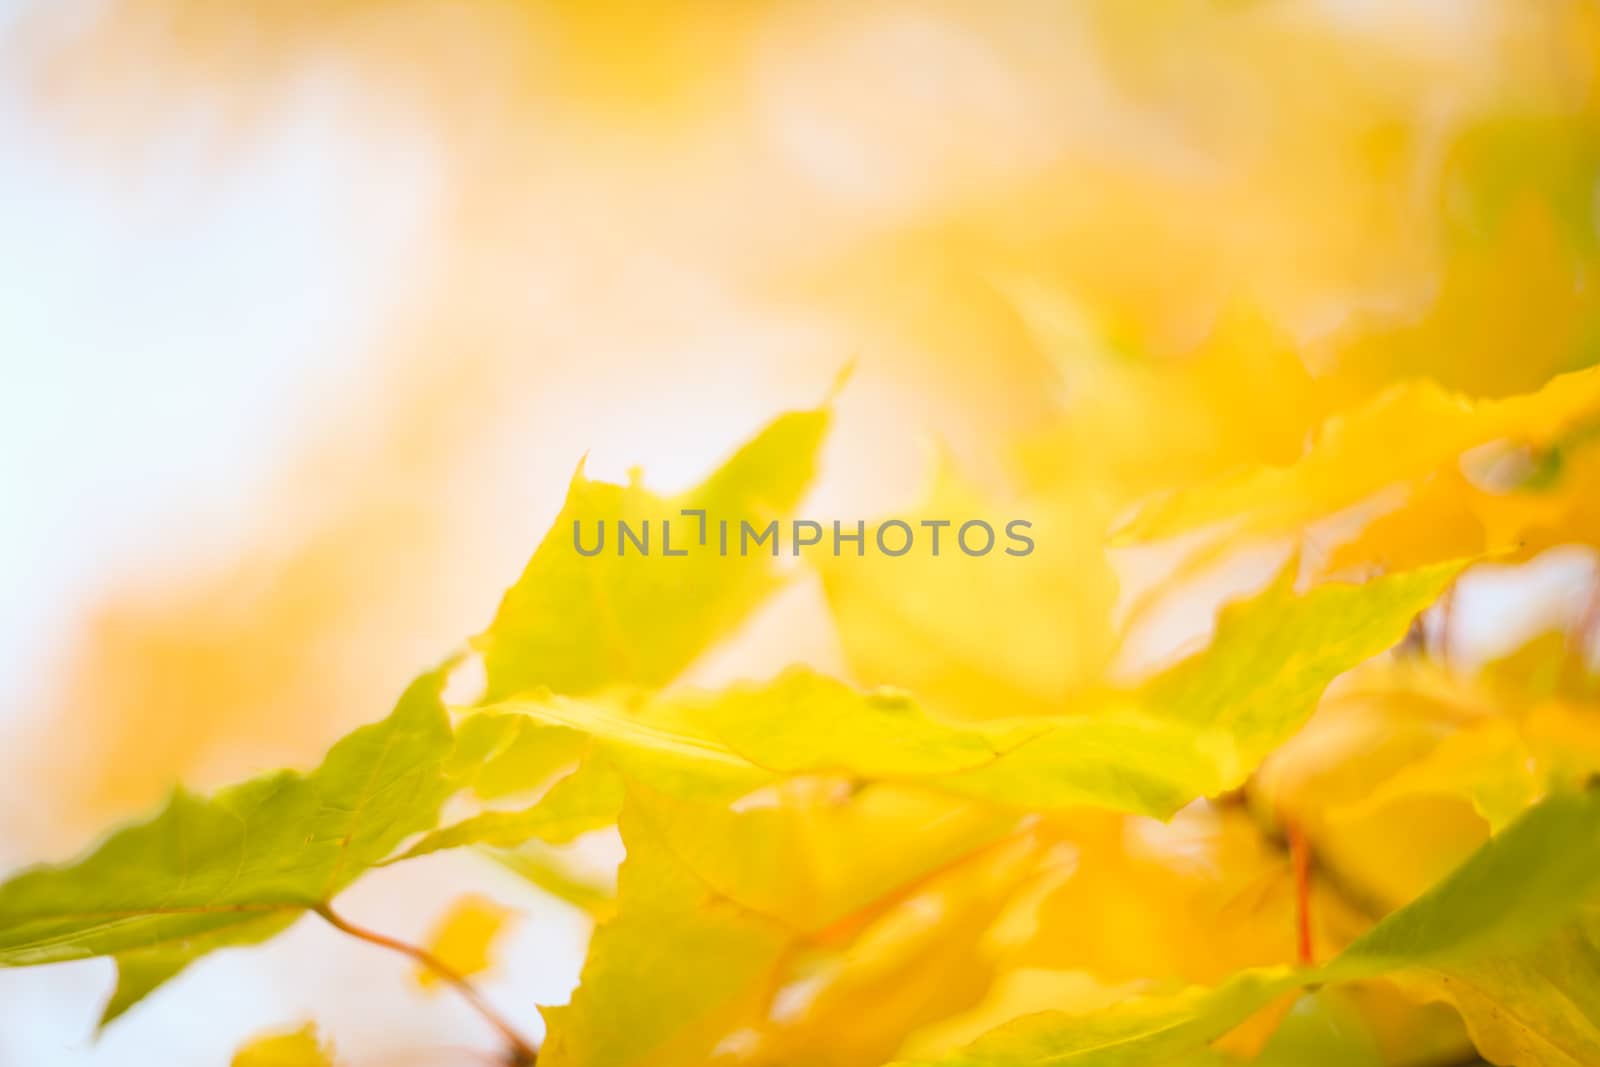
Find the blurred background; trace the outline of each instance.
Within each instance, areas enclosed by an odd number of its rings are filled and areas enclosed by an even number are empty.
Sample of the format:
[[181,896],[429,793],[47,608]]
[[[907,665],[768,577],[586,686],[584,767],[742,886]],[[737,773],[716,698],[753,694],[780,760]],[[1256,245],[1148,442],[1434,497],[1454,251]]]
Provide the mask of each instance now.
[[[0,568],[0,866],[71,856],[108,824],[155,806],[177,780],[204,788],[273,766],[308,764],[351,725],[378,717],[412,673],[478,630],[554,515],[580,455],[595,475],[619,479],[636,462],[661,489],[684,488],[779,409],[816,404],[853,359],[811,514],[872,517],[919,501],[940,458],[995,495],[1016,487],[1015,444],[1071,425],[1074,399],[1105,365],[1179,363],[1217,345],[1290,352],[1303,374],[1280,382],[1265,355],[1254,402],[1175,389],[1158,413],[1225,460],[1233,436],[1300,444],[1307,409],[1331,411],[1391,381],[1424,374],[1473,395],[1508,395],[1600,357],[1600,7],[1587,0],[1226,0],[680,4],[562,0],[0,0]],[[245,1034],[317,1015],[351,1063],[464,1064],[493,1041],[463,1005],[421,989],[396,961],[305,924],[276,944],[209,958],[94,1042],[92,1027],[113,978],[108,962],[0,972],[0,1064],[220,1064]],[[418,937],[464,885],[527,912],[485,990],[533,1029],[532,1003],[561,1002],[577,976],[588,920],[472,856],[440,856],[363,881],[344,910],[385,932]],[[798,582],[696,677],[758,676],[792,660],[845,669],[815,582]],[[1549,612],[1579,613],[1583,555],[1553,564]],[[1149,639],[1146,659],[1185,640],[1180,621]],[[1155,425],[1096,410],[1129,440]]]

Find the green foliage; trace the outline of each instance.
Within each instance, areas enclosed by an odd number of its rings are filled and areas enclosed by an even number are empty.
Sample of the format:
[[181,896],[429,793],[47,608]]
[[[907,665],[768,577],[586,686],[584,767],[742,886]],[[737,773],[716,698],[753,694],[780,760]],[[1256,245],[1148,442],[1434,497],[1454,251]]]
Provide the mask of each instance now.
[[[590,480],[579,469],[551,532],[540,545],[519,580],[509,589],[490,627],[471,642],[482,655],[488,672],[487,698],[494,699],[540,687],[574,695],[621,683],[656,686],[671,679],[712,642],[734,627],[777,583],[770,556],[719,555],[715,522],[727,521],[736,538],[740,521],[762,526],[791,512],[811,482],[829,414],[820,409],[786,414],[769,425],[700,486],[678,497],[665,498],[636,485],[622,486]],[[620,554],[619,521],[638,531],[649,521],[654,555]],[[574,522],[583,524],[586,547],[603,520],[608,528],[604,551],[591,559],[579,555],[574,546]],[[686,551],[684,558],[662,559],[662,521],[672,521],[673,552]],[[699,520],[683,510],[700,510],[711,527],[701,542]]]
[[[1382,802],[1432,798],[1462,758],[1528,770],[1517,789],[1494,793],[1494,835],[1459,850],[1464,863],[1386,917],[1360,915],[1331,960],[1316,967],[1270,950],[1194,978],[1177,965],[1120,988],[1047,967],[1073,931],[1048,909],[1082,857],[1106,846],[1129,891],[1202,916],[1213,895],[1263,892],[1139,855],[1137,833],[1183,812],[1221,811],[1241,788],[1265,796],[1308,722],[1339,705],[1323,698],[1333,680],[1395,647],[1466,566],[1446,555],[1357,584],[1316,582],[1297,590],[1298,558],[1263,590],[1225,607],[1206,646],[1138,683],[1024,687],[973,701],[989,662],[939,675],[925,640],[873,645],[867,659],[944,683],[937,711],[902,689],[864,688],[804,668],[706,693],[669,685],[695,657],[731,631],[779,582],[770,557],[577,555],[570,523],[674,518],[683,507],[765,523],[790,511],[807,489],[829,415],[815,410],[779,417],[698,488],[676,499],[576,478],[560,518],[476,644],[488,669],[484,698],[451,713],[440,697],[456,660],[416,680],[387,719],[351,732],[311,773],[272,772],[203,798],[180,790],[154,819],[119,831],[79,862],[25,871],[0,888],[0,963],[11,967],[110,955],[121,973],[107,1022],[208,951],[263,942],[313,910],[347,933],[397,947],[340,919],[331,902],[368,868],[471,845],[601,920],[571,1004],[547,1009],[546,1067],[662,1067],[722,1061],[882,1063],[921,1039],[911,1062],[966,1067],[1228,1064],[1261,1053],[1268,1065],[1315,1045],[1332,1015],[1303,1019],[1270,1042],[1276,1010],[1308,988],[1387,981],[1419,998],[1450,1003],[1479,1047],[1529,1067],[1577,1065],[1596,1043],[1595,1006],[1560,990],[1592,978],[1595,903],[1600,899],[1600,790],[1584,787],[1589,720],[1563,706],[1530,717],[1523,731],[1463,732],[1385,779]],[[1367,471],[1313,493],[1320,457],[1377,416],[1367,413],[1330,432],[1297,466],[1246,476],[1238,507],[1254,510],[1267,482],[1279,487],[1260,529],[1367,482]],[[1235,805],[1206,855],[1221,866],[1273,871],[1271,835],[1307,833],[1292,790],[1280,804]],[[1573,377],[1543,393],[1453,414],[1458,449],[1491,432],[1567,423],[1591,400],[1589,379]],[[627,850],[615,893],[573,873],[549,847],[615,826]],[[504,915],[468,909],[452,942],[477,970]],[[1340,886],[1300,871],[1298,909],[1340,898]],[[1498,695],[1528,672],[1520,660],[1490,665],[1481,685]],[[1375,1038],[1358,1032],[1345,1044],[1384,1064]],[[313,1040],[306,1034],[266,1039],[257,1056]],[[1007,579],[1005,604],[1025,600],[1027,581]],[[1581,691],[1546,685],[1540,700],[1577,699]],[[1400,686],[1376,672],[1381,699],[1399,701]],[[1444,697],[1416,684],[1406,700],[1441,703]],[[1349,800],[1318,809],[1329,818],[1361,810]],[[855,596],[888,580],[857,571]],[[481,1004],[520,1056],[526,1045]]]
[[105,1018],[113,1018],[199,956],[223,946],[256,943],[286,928],[298,915],[331,899],[407,836],[432,825],[451,786],[442,770],[453,736],[439,696],[448,664],[414,681],[388,718],[357,730],[333,746],[321,766],[306,775],[280,770],[201,798],[180,789],[153,820],[120,831],[77,863],[29,870],[0,887],[0,963],[15,966],[111,955],[118,957],[122,979]]
[[716,695],[581,700],[547,697],[495,705],[495,712],[517,711],[595,735],[625,772],[669,790],[682,783],[739,794],[781,776],[831,773],[854,778],[921,782],[932,788],[1032,811],[1088,805],[1164,817],[1197,797],[1220,793],[1239,784],[1260,759],[1306,718],[1323,688],[1336,675],[1396,642],[1419,610],[1428,605],[1460,569],[1451,563],[1358,586],[1325,585],[1297,597],[1285,576],[1262,594],[1225,612],[1212,646],[1132,691],[1102,694],[1078,713],[960,723],[933,718],[903,693],[863,693],[808,672],[792,672],[770,685],[738,687]]

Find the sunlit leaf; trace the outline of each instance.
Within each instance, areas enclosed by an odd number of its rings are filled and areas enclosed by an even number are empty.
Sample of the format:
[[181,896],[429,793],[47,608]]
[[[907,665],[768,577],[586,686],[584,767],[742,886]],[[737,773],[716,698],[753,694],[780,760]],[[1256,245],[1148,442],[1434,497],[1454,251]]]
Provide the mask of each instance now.
[[550,1067],[700,1064],[727,1031],[760,1013],[794,935],[775,919],[755,914],[712,893],[652,835],[624,817],[621,828],[629,851],[621,870],[616,916],[597,930],[571,1005],[546,1011],[551,1034],[539,1060]]
[[1402,986],[1412,994],[1446,1003],[1459,1012],[1477,1048],[1490,1062],[1514,1064],[1518,1067],[1581,1067],[1600,1058],[1600,918],[1591,910],[1543,941],[1523,950],[1499,953],[1439,971],[1421,970],[1400,975]]
[[1488,843],[1435,888],[1381,922],[1328,965],[1297,970],[1288,967],[1247,970],[1215,988],[1194,987],[1172,997],[1139,999],[1106,1011],[1075,1016],[1053,1011],[1026,1016],[1004,1025],[953,1054],[934,1061],[946,1067],[998,1067],[1002,1065],[1116,1067],[1173,1062],[1204,1049],[1283,993],[1315,983],[1363,980],[1396,971],[1418,969],[1450,973],[1457,966],[1469,968],[1548,935],[1580,911],[1600,893],[1600,790],[1552,796]]
[[[618,684],[658,685],[671,679],[715,641],[723,637],[778,584],[772,557],[761,552],[721,554],[719,522],[729,523],[736,546],[742,521],[762,528],[789,515],[810,484],[829,417],[826,408],[782,415],[746,444],[701,485],[677,497],[663,497],[636,485],[622,486],[590,480],[580,471],[575,475],[564,507],[517,582],[508,590],[490,627],[472,643],[482,653],[488,674],[487,700],[538,687],[575,695]],[[617,524],[627,523],[636,536],[649,522],[650,556],[623,539]],[[591,550],[603,522],[605,546],[591,558],[579,554],[578,545]],[[662,558],[668,549],[683,557]]]
[[[1293,820],[1313,843],[1320,865],[1334,872],[1347,891],[1380,908],[1405,903],[1439,877],[1492,832],[1497,832],[1549,791],[1578,788],[1600,769],[1600,728],[1590,707],[1533,695],[1516,679],[1528,677],[1500,666],[1478,679],[1454,676],[1421,663],[1398,663],[1368,667],[1343,694],[1324,702],[1307,728],[1268,758],[1252,786],[1252,797],[1266,818]],[[1391,830],[1400,821],[1412,829],[1402,838]]]
[[[818,934],[889,894],[909,891],[908,878],[942,867],[1013,832],[1018,825],[1016,817],[934,792],[891,783],[869,783],[855,790],[829,780],[804,779],[782,783],[742,801],[735,810],[714,802],[691,801],[636,787],[630,795],[638,819],[713,892],[742,907],[808,934]],[[885,839],[898,842],[894,849],[879,847]]]
[[1308,432],[1327,414],[1329,394],[1315,385],[1292,341],[1257,311],[1241,305],[1229,306],[1207,339],[1194,351],[1173,359],[1142,359],[1112,350],[1090,334],[1069,294],[1034,280],[1011,277],[1000,282],[1035,341],[1061,375],[1067,395],[1061,424],[1027,441],[1023,461],[1033,478],[1051,484],[1091,487],[1117,507],[1150,492],[1192,484],[1245,464],[1286,463],[1298,456]]
[[1212,646],[1131,692],[1104,696],[1098,709],[1081,714],[961,723],[934,718],[903,694],[861,692],[806,672],[791,672],[769,686],[747,686],[708,696],[677,696],[636,701],[539,697],[502,703],[495,712],[517,711],[589,733],[606,742],[625,773],[652,777],[665,792],[696,782],[729,800],[784,775],[831,773],[867,779],[913,780],[962,795],[1032,810],[1090,805],[1165,817],[1195,798],[1238,786],[1266,753],[1300,725],[1331,678],[1393,644],[1459,568],[1447,565],[1358,586],[1327,585],[1297,596],[1284,581],[1225,613]]
[[475,713],[458,724],[454,747],[445,766],[454,780],[481,799],[494,800],[544,789],[575,766],[587,749],[586,739],[578,732],[545,725],[524,716],[500,716]]
[[1477,401],[1449,392],[1426,380],[1392,387],[1359,408],[1327,420],[1306,453],[1290,465],[1256,467],[1146,506],[1124,534],[1139,541],[1163,538],[1215,522],[1234,521],[1240,533],[1268,536],[1291,532],[1299,526],[1358,503],[1387,486],[1420,481],[1477,446],[1504,441],[1537,448],[1556,441],[1582,423],[1600,415],[1600,368],[1560,375],[1538,391],[1509,399]]
[[[919,890],[921,881],[977,857],[1014,827],[1014,823],[936,795],[882,785],[839,797],[822,788],[790,793],[783,805],[728,810],[667,797],[632,794],[621,825],[629,856],[623,866],[615,917],[600,927],[572,1005],[553,1014],[550,1055],[556,1063],[698,1064],[730,1034],[759,1028],[791,964],[803,946],[851,936],[854,927],[871,921],[881,908]],[[896,849],[872,848],[872,841],[899,840]]]
[[[822,556],[819,565],[833,618],[854,674],[868,684],[891,684],[911,689],[933,710],[970,719],[1061,711],[1078,691],[1103,681],[1115,643],[1112,617],[1118,586],[1105,552],[1103,510],[1090,494],[1023,496],[1000,508],[981,499],[947,471],[929,501],[916,513],[892,520],[897,527],[867,527],[874,550],[858,556],[852,549]],[[887,556],[876,548],[879,538],[892,549],[909,548],[903,555]]]
[[[772,1011],[749,1058],[755,1064],[786,1065],[796,1063],[879,1067],[899,1049],[907,1033],[973,1006],[993,981],[996,961],[988,938],[997,909],[1024,886],[1035,871],[1040,841],[1023,834],[970,854],[912,885],[874,914],[859,934],[842,947],[820,946],[797,961],[792,979],[774,997]],[[870,1002],[875,1010],[860,1010]]]

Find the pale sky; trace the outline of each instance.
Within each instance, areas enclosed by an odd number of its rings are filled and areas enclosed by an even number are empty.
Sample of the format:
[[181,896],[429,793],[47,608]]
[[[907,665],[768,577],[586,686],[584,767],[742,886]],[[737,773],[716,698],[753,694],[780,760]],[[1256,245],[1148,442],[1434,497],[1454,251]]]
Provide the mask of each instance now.
[[[82,595],[128,564],[196,550],[196,534],[226,535],[231,509],[268,475],[336,381],[348,380],[388,310],[403,296],[405,252],[416,240],[430,186],[428,156],[413,145],[385,146],[340,130],[337,109],[318,106],[320,85],[308,84],[278,121],[246,136],[241,156],[219,161],[216,136],[203,110],[151,125],[162,133],[136,163],[52,127],[21,94],[15,70],[0,63],[0,302],[0,571],[7,594],[0,607],[0,694],[16,697],[32,664],[58,647]],[[0,0],[0,34],[15,15],[20,0]]]

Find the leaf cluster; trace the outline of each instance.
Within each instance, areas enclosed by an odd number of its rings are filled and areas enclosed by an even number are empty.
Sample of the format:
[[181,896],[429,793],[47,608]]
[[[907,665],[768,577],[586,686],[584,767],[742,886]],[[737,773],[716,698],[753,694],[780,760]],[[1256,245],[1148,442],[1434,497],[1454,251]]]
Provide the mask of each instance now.
[[[274,771],[203,797],[178,789],[162,810],[67,864],[31,868],[0,886],[0,965],[22,966],[107,956],[119,967],[108,1023],[206,953],[268,940],[309,912],[362,937],[334,908],[338,894],[368,870],[446,849],[475,847],[600,919],[572,1002],[546,1009],[541,1063],[601,1067],[718,1063],[1058,1065],[1285,1063],[1308,1016],[1374,1064],[1469,1052],[1530,1067],[1600,1062],[1600,1018],[1592,994],[1600,881],[1600,746],[1588,674],[1559,639],[1466,672],[1425,659],[1409,636],[1473,562],[1494,554],[1500,565],[1574,536],[1565,516],[1583,511],[1600,374],[1580,370],[1512,399],[1473,401],[1423,380],[1384,388],[1336,413],[1305,409],[1306,445],[1295,455],[1229,439],[1213,464],[1194,457],[1164,486],[1149,455],[1193,446],[1156,432],[1120,451],[1096,441],[1092,464],[1072,422],[1029,444],[1017,459],[1041,549],[1026,560],[828,558],[812,576],[767,557],[578,555],[567,533],[575,522],[668,516],[687,508],[754,523],[792,515],[814,478],[831,413],[824,408],[780,416],[695,489],[675,498],[576,476],[556,523],[471,649],[485,668],[483,692],[453,708],[443,698],[461,655],[416,679],[386,718],[348,734],[310,772]],[[1203,647],[1131,680],[1110,669],[1121,643],[1110,547],[1181,535],[1199,560],[1298,545],[1266,587],[1225,606]],[[819,581],[838,625],[852,678],[802,668],[708,692],[673,684],[686,668],[792,580]],[[469,995],[506,915],[469,901],[443,922],[432,949],[404,949]],[[1254,375],[1262,358],[1226,345],[1177,370],[1130,366],[1107,396],[1131,406],[1161,403],[1173,374]],[[1495,487],[1467,477],[1461,457],[1488,446],[1561,455],[1560,476]],[[616,832],[627,847],[614,895],[567,870],[557,847],[586,834]],[[1303,534],[1312,524],[1398,486],[1395,508],[1315,559]],[[236,1062],[282,1063],[301,1047],[329,1056],[310,1031],[258,1040]],[[951,474],[928,506],[987,503]],[[1038,292],[1020,304],[1049,341]],[[1466,518],[1457,527],[1429,524],[1444,503]]]

